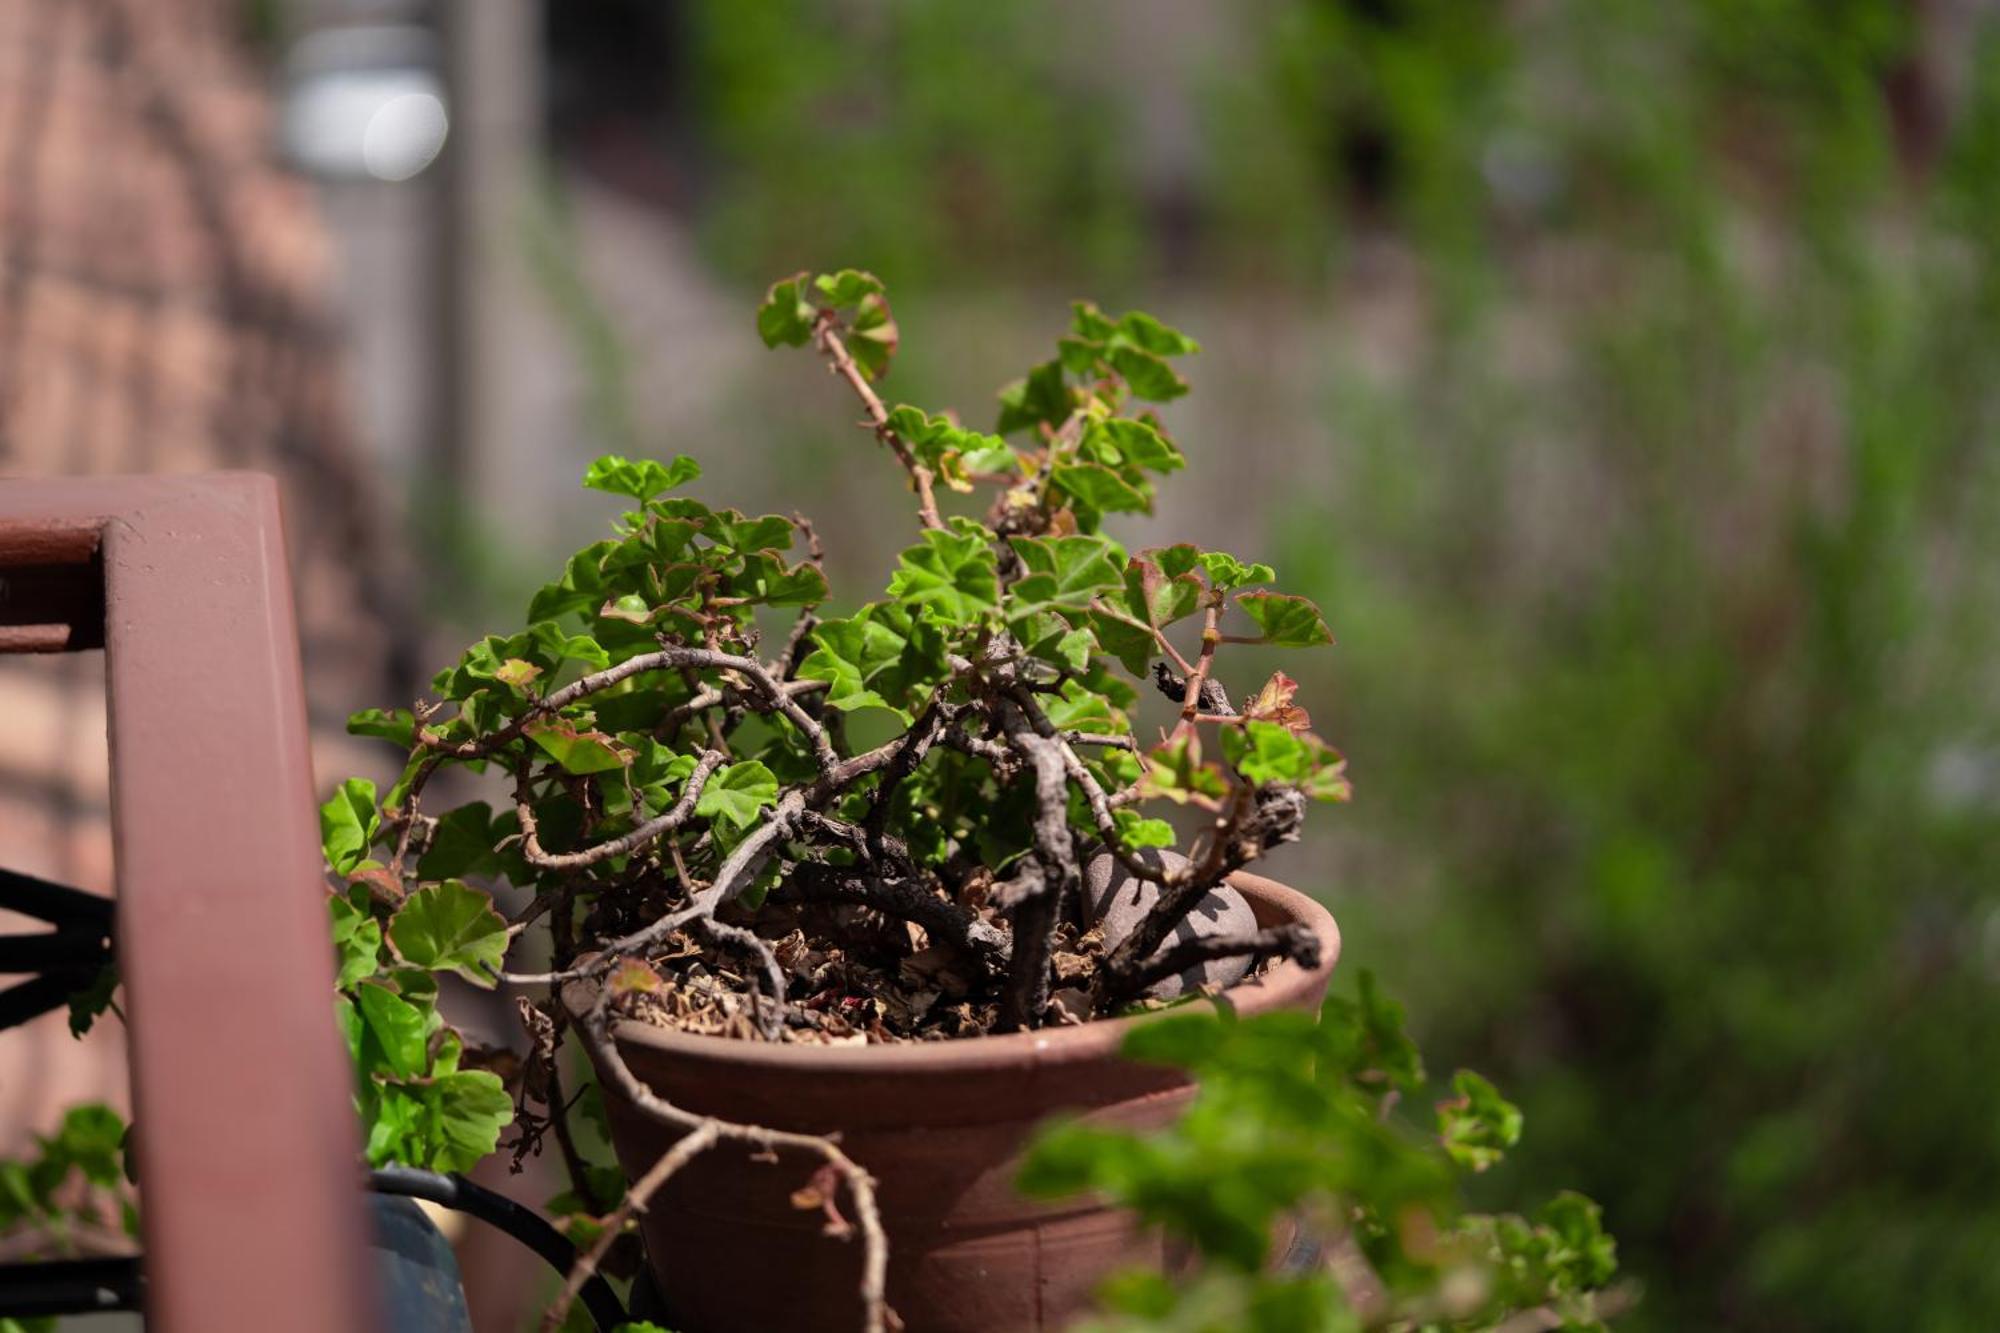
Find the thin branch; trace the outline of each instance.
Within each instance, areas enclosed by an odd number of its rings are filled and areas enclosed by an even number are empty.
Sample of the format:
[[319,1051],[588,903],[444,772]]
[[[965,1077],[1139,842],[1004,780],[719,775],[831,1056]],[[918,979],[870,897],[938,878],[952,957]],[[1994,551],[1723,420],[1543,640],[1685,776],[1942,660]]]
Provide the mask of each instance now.
[[751,930],[705,917],[694,921],[695,928],[721,947],[735,950],[752,958],[762,970],[764,984],[770,1003],[763,1004],[756,986],[752,988],[753,1000],[758,1000],[757,1009],[760,1029],[767,1040],[778,1041],[784,1031],[787,983],[785,974],[770,946]]
[[801,709],[791,695],[763,664],[750,657],[690,646],[667,645],[654,652],[642,654],[581,678],[532,703],[523,714],[487,735],[456,743],[445,742],[421,727],[417,739],[422,746],[445,758],[474,759],[486,757],[519,737],[529,724],[557,713],[569,705],[646,672],[687,668],[738,671],[756,683],[777,711],[783,712],[812,742],[825,768],[832,749],[818,723]]
[[888,1242],[881,1221],[872,1177],[828,1138],[697,1116],[657,1095],[631,1072],[610,1033],[606,993],[602,994],[577,1026],[601,1073],[608,1076],[615,1089],[644,1114],[667,1125],[692,1133],[704,1125],[712,1126],[717,1139],[745,1143],[766,1152],[787,1148],[819,1156],[845,1183],[852,1197],[856,1223],[864,1243],[863,1275],[860,1290],[864,1313],[863,1333],[885,1333],[888,1316],[885,1294]]
[[517,811],[522,833],[522,850],[525,861],[541,870],[556,871],[580,869],[639,849],[688,822],[709,779],[728,757],[713,750],[701,753],[678,801],[668,810],[616,838],[571,853],[547,853],[539,844],[537,820],[530,803],[517,793]]
[[631,1187],[616,1209],[604,1221],[603,1228],[587,1252],[580,1255],[569,1271],[561,1290],[545,1312],[540,1325],[541,1333],[553,1333],[561,1327],[573,1302],[631,1220],[644,1213],[652,1196],[686,1163],[718,1142],[721,1136],[714,1121],[707,1121],[680,1139]]
[[822,311],[814,325],[814,338],[821,351],[829,358],[831,371],[846,381],[860,400],[867,414],[865,425],[888,447],[910,476],[919,500],[919,518],[924,528],[942,530],[944,525],[936,504],[932,471],[916,459],[906,444],[890,426],[888,411],[880,398],[856,364],[836,331],[836,319],[831,311]]
[[1008,935],[961,904],[938,895],[911,878],[885,876],[869,871],[828,866],[808,862],[797,867],[787,880],[787,887],[804,901],[830,901],[860,904],[920,926],[932,940],[952,946],[994,974],[1004,969],[1011,950]]
[[1220,600],[1212,600],[1206,610],[1200,651],[1192,670],[1187,673],[1181,709],[1181,720],[1174,734],[1179,735],[1191,729],[1204,701],[1204,685],[1209,679],[1216,647],[1220,641],[1219,625],[1222,608]]
[[1199,936],[1178,943],[1147,960],[1134,971],[1115,977],[1105,991],[1108,1001],[1115,1006],[1143,993],[1159,982],[1212,960],[1249,955],[1253,964],[1267,957],[1287,957],[1310,969],[1319,966],[1322,942],[1310,927],[1296,922],[1244,934]]

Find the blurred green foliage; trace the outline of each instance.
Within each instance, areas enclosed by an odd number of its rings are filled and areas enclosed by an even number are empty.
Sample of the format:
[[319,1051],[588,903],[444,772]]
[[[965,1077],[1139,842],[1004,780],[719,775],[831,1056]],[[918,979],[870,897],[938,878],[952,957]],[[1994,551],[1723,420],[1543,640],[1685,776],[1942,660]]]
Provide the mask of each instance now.
[[[2000,1297],[2000,1146],[1988,1072],[2000,1065],[2000,714],[1993,680],[2000,251],[2000,45],[1956,9],[1878,0],[1268,0],[1201,10],[1219,38],[1203,72],[1172,71],[1201,138],[1184,181],[1163,188],[1130,137],[1148,114],[1148,64],[1106,28],[1112,7],[791,4],[695,8],[700,132],[719,172],[706,209],[713,254],[741,274],[855,254],[890,277],[992,284],[996,308],[1024,278],[1206,285],[1307,330],[1331,432],[1326,457],[1297,459],[1281,571],[1317,598],[1340,636],[1336,715],[1320,723],[1352,756],[1358,796],[1331,887],[1350,945],[1410,1001],[1428,1048],[1494,1073],[1537,1131],[1489,1180],[1516,1196],[1573,1183],[1599,1199],[1646,1294],[1632,1328],[1985,1329]],[[1386,252],[1415,336],[1368,350]]]

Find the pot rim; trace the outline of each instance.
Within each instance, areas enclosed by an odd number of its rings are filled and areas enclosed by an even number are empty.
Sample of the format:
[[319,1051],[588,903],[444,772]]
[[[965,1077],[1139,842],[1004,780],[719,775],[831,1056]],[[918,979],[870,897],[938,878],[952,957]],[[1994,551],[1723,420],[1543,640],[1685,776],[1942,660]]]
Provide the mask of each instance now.
[[[710,1034],[695,1034],[633,1021],[619,1022],[612,1032],[617,1045],[680,1061],[722,1066],[781,1069],[800,1074],[854,1075],[1089,1062],[1114,1055],[1131,1028],[1170,1010],[1002,1035],[888,1044],[817,1045],[753,1041]],[[1294,921],[1308,925],[1321,938],[1321,965],[1310,970],[1286,959],[1255,978],[1224,990],[1215,1000],[1246,1016],[1311,1002],[1322,992],[1339,956],[1342,935],[1328,908],[1304,893],[1262,876],[1239,871],[1228,880],[1249,902],[1261,926]]]

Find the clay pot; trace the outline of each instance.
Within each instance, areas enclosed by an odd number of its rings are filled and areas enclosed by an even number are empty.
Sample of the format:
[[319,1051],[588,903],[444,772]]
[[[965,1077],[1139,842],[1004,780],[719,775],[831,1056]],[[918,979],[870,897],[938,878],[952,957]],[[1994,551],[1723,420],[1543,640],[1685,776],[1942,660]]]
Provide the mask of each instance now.
[[[1060,1328],[1088,1309],[1095,1284],[1118,1267],[1166,1261],[1159,1238],[1140,1234],[1125,1214],[1083,1199],[1052,1203],[1021,1198],[1013,1188],[1024,1144],[1038,1124],[1055,1113],[1077,1113],[1103,1125],[1143,1129],[1168,1123],[1194,1095],[1184,1073],[1120,1060],[1119,1042],[1138,1017],[994,1037],[909,1045],[833,1047],[755,1043],[625,1023],[615,1035],[636,1077],[688,1111],[797,1131],[839,1134],[844,1149],[874,1176],[890,1248],[887,1297],[909,1333],[1003,1333]],[[794,1208],[791,1196],[811,1176],[815,1159],[787,1152],[777,1164],[725,1145],[709,1150],[681,1169],[657,1195],[642,1222],[648,1260],[680,1333],[851,1333],[860,1327],[860,1245],[824,1237],[820,1212]],[[1313,971],[1286,962],[1225,993],[1240,1014],[1318,1006],[1337,956],[1340,935],[1330,914],[1314,900],[1270,880],[1241,873],[1233,879],[1263,925],[1305,921],[1323,938],[1323,963]],[[678,1137],[608,1090],[605,1097],[614,1147],[628,1179],[640,1177]]]

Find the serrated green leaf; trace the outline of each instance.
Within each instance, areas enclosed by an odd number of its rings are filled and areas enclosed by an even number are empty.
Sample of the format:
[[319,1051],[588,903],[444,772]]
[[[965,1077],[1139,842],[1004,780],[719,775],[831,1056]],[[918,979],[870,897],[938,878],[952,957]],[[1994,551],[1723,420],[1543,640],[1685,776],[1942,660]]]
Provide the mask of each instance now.
[[938,623],[959,627],[971,625],[1000,605],[996,557],[982,530],[971,524],[972,531],[926,531],[920,544],[905,549],[887,590],[890,596],[917,608],[923,616]]
[[352,735],[386,739],[407,750],[413,747],[415,738],[415,721],[410,709],[386,710],[371,708],[358,711],[348,716],[346,731]]
[[364,1073],[376,1072],[395,1078],[420,1078],[427,1070],[426,1042],[429,1032],[429,1019],[425,1011],[378,982],[362,980],[354,989],[363,1029],[362,1064]]
[[387,934],[393,950],[404,962],[433,971],[452,971],[478,986],[491,988],[501,965],[508,943],[507,922],[494,907],[490,896],[452,879],[414,891],[391,918]]
[[868,684],[881,672],[899,660],[907,640],[888,627],[868,617],[824,621],[812,632],[817,648],[800,664],[799,677],[830,682],[826,700],[829,705],[846,712],[869,707],[891,708],[887,700]]
[[1131,311],[1121,317],[1116,324],[1116,334],[1143,351],[1159,356],[1179,356],[1199,352],[1200,346],[1193,339],[1142,311]]
[[1261,629],[1263,642],[1280,647],[1318,646],[1333,643],[1333,637],[1314,603],[1303,597],[1271,592],[1241,593],[1236,602]]
[[1179,450],[1155,427],[1147,422],[1125,418],[1110,418],[1093,424],[1086,436],[1086,443],[1093,443],[1100,453],[1109,448],[1116,457],[1129,465],[1164,474],[1184,468],[1185,460]]
[[996,428],[998,434],[1007,435],[1042,422],[1056,428],[1068,418],[1072,405],[1071,392],[1065,380],[1060,360],[1052,360],[1036,367],[1023,379],[1005,386],[999,393],[1001,407]]
[[383,937],[380,923],[341,894],[329,895],[328,903],[331,932],[337,955],[337,987],[344,990],[350,988],[363,978],[374,975],[379,966],[379,952]]
[[1214,551],[1195,551],[1195,560],[1218,591],[1230,591],[1246,585],[1271,582],[1276,575],[1270,566],[1259,563],[1246,563],[1227,553]]
[[567,772],[580,776],[616,770],[623,767],[627,757],[626,752],[609,736],[599,731],[580,731],[570,722],[561,719],[524,727],[523,734]]
[[1142,816],[1128,808],[1114,811],[1114,822],[1123,845],[1131,849],[1173,847],[1175,840],[1173,825],[1164,820]]
[[324,856],[336,874],[345,877],[364,859],[380,826],[375,784],[367,779],[353,778],[344,782],[331,799],[320,807],[320,825]]
[[501,1134],[514,1117],[514,1103],[499,1078],[489,1071],[456,1071],[436,1078],[425,1089],[426,1110],[430,1111],[432,1142],[428,1165],[432,1170],[467,1173],[495,1151]]
[[808,296],[808,273],[802,272],[773,284],[757,313],[757,326],[760,338],[768,348],[780,345],[802,346],[810,339],[816,312]]
[[1205,761],[1199,739],[1191,734],[1155,747],[1146,756],[1145,793],[1149,796],[1160,796],[1181,805],[1195,798],[1220,798],[1228,792],[1227,779],[1215,765]]
[[730,765],[712,775],[702,791],[696,807],[696,815],[728,823],[740,830],[755,826],[761,811],[776,803],[780,786],[771,771],[762,761],[751,760]]
[[1120,590],[1124,584],[1125,553],[1114,541],[1098,535],[1075,535],[1049,538],[1013,538],[1011,544],[1028,572],[1009,589],[1010,616],[1023,615],[1051,608],[1085,609],[1101,594]]
[[1489,1081],[1470,1070],[1460,1070],[1452,1079],[1456,1097],[1437,1105],[1439,1134],[1446,1152],[1456,1163],[1476,1172],[1483,1172],[1498,1162],[1519,1141],[1523,1120],[1519,1109],[1504,1099]]
[[1172,401],[1188,392],[1188,383],[1161,357],[1134,346],[1113,346],[1110,355],[1112,365],[1136,397],[1154,402]]
[[417,878],[428,881],[460,878],[469,875],[486,875],[496,873],[492,811],[486,802],[473,802],[453,809],[440,816],[428,845],[416,865]]
[[1146,494],[1108,467],[1092,463],[1058,464],[1052,471],[1052,481],[1056,488],[1095,510],[1106,512],[1150,512],[1151,500]]
[[843,269],[834,274],[817,276],[813,284],[827,305],[839,308],[852,307],[871,295],[878,295],[884,292],[883,284],[874,274],[854,269]]
[[871,381],[878,381],[885,375],[899,345],[899,329],[885,295],[878,292],[863,297],[849,325],[848,350],[864,377]]
[[667,465],[650,459],[632,460],[616,455],[604,455],[590,463],[583,481],[585,488],[626,496],[642,503],[696,479],[702,474],[699,464],[686,455],[677,456]]
[[1199,608],[1203,589],[1198,579],[1185,571],[1170,576],[1163,567],[1157,552],[1143,552],[1128,563],[1125,578],[1127,604],[1136,617],[1157,628],[1164,628],[1194,614]]

